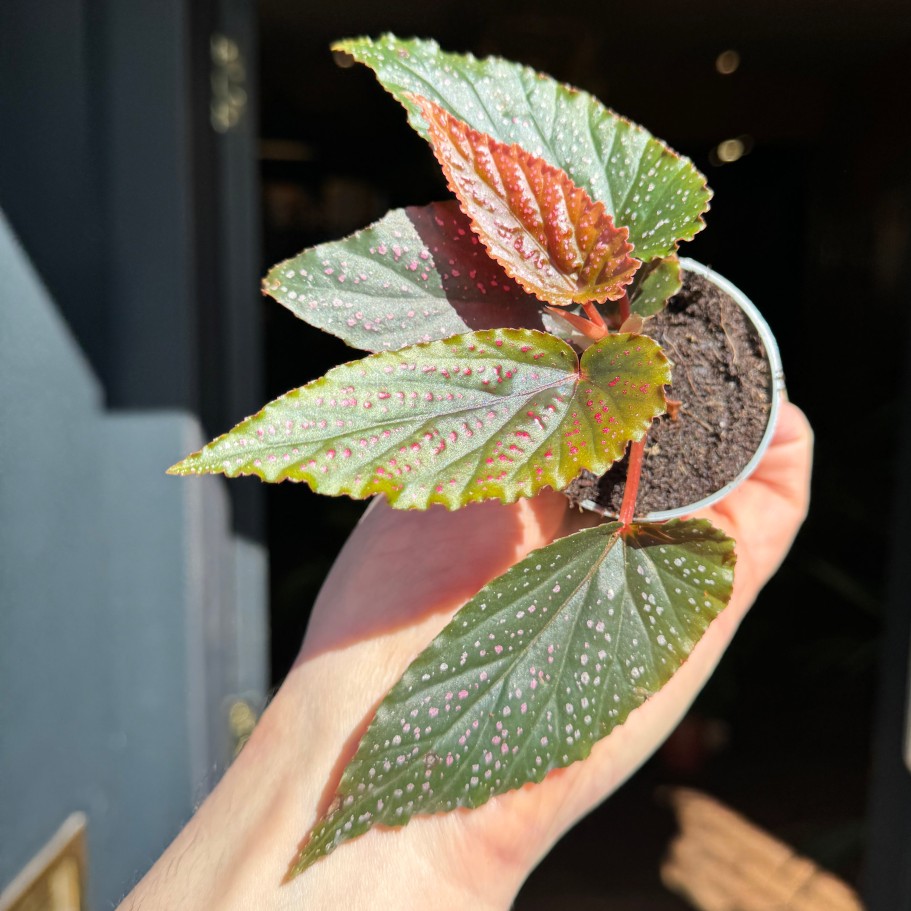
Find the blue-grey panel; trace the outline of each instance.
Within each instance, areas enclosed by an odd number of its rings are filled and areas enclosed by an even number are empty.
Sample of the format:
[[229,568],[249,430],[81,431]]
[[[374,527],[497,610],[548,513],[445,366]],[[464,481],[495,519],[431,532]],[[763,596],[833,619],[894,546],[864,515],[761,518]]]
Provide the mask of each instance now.
[[163,475],[166,466],[200,442],[200,430],[192,417],[176,412],[105,412],[97,383],[76,343],[0,217],[0,590],[0,888],[15,875],[71,810],[87,812],[93,908],[114,904],[162,850],[230,758],[231,742],[225,715],[233,692],[262,694],[265,683],[265,561],[261,549],[231,536],[229,503],[223,485],[215,478],[193,483]]
[[82,731],[102,732],[111,711],[114,684],[108,664],[96,665],[96,646],[107,639],[106,580],[97,556],[104,552],[103,481],[95,449],[101,436],[100,391],[70,333],[32,273],[6,222],[0,218],[0,414],[3,430],[0,454],[0,739],[0,883],[8,881],[72,810],[85,808],[94,820],[106,811],[106,769],[98,764],[98,746],[86,743]]

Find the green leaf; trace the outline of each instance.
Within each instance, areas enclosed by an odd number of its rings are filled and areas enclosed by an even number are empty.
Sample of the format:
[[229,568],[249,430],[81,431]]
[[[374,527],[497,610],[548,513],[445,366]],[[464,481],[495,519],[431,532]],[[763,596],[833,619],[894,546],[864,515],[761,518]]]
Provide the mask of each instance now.
[[489,252],[526,291],[555,306],[619,299],[640,263],[629,255],[628,230],[616,227],[601,203],[596,203],[563,172],[516,145],[507,146],[463,123],[429,99],[409,97],[416,100],[430,128],[429,139],[450,186]]
[[264,290],[306,322],[335,335],[353,347],[371,351],[392,350],[469,331],[501,327],[542,329],[540,301],[524,292],[486,252],[455,200],[392,211],[373,225],[343,240],[314,247],[272,268],[263,283]]
[[675,255],[652,261],[643,265],[637,274],[635,283],[630,293],[630,306],[631,312],[643,317],[653,316],[662,310],[670,297],[679,292],[682,286],[681,268],[679,260]]
[[496,58],[483,59],[442,52],[434,41],[400,40],[388,34],[375,41],[366,37],[343,41],[333,46],[373,69],[382,85],[407,109],[411,126],[427,139],[427,128],[415,102],[407,100],[408,93],[427,97],[475,129],[505,144],[515,143],[566,172],[576,184],[584,188],[594,200],[603,202],[617,225],[628,227],[635,256],[644,261],[674,253],[678,241],[691,239],[704,225],[702,218],[712,195],[703,177],[687,158],[678,155],[642,128],[618,116],[587,93],[565,86],[528,68]]
[[254,474],[267,481],[304,481],[320,493],[365,498],[382,492],[398,508],[423,508],[438,502],[452,509],[477,500],[496,498],[508,503],[546,487],[562,489],[584,468],[601,473],[623,454],[627,440],[640,438],[665,407],[663,386],[670,381],[669,365],[658,344],[643,336],[614,335],[590,347],[580,359],[566,342],[536,331],[504,329],[477,332],[374,355],[335,368],[323,377],[274,401],[258,413],[169,470],[173,474],[223,473],[229,476]]
[[383,701],[340,782],[333,810],[316,825],[294,868],[298,873],[345,842],[377,824],[403,826],[412,816],[481,805],[493,796],[541,780],[550,771],[586,758],[594,745],[670,679],[729,600],[733,578],[734,543],[703,519],[633,526],[623,535],[617,522],[582,531],[532,553],[472,599],[409,668]]

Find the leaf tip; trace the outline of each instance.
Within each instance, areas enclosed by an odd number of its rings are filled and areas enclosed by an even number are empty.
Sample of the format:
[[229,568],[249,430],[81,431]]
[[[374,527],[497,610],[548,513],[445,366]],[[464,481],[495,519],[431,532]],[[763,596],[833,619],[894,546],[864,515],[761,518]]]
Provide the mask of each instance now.
[[298,852],[298,853],[290,863],[281,880],[281,885],[287,885],[310,867],[314,863],[317,858],[309,856],[306,846]]
[[183,459],[172,465],[166,471],[166,475],[179,476],[184,476],[192,474],[196,474],[205,473],[205,470],[200,470],[196,465],[202,452],[197,452],[189,455]]
[[370,39],[364,36],[349,38],[344,38],[333,41],[330,45],[330,51],[335,52],[351,53],[351,49],[356,46],[366,43],[370,43]]
[[276,292],[281,288],[281,280],[276,276],[277,267],[269,271],[261,280],[261,293],[265,296],[270,296],[277,300]]
[[337,814],[331,810],[324,816],[299,844],[297,853],[291,861],[282,879],[282,884],[288,883],[303,873],[321,859],[329,855],[340,841],[344,841],[345,837],[334,839],[325,837],[335,834],[331,824],[337,820]]

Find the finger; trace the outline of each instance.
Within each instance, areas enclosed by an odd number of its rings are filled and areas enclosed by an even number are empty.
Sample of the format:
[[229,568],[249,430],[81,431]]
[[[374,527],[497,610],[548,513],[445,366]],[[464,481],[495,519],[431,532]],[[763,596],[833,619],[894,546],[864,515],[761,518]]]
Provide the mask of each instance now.
[[787,501],[803,509],[805,514],[809,501],[809,484],[814,440],[812,428],[803,412],[790,402],[782,402],[776,429],[768,451],[749,480],[769,486]]
[[738,553],[738,583],[753,588],[753,596],[774,572],[787,552],[806,515],[809,504],[813,441],[812,430],[803,413],[794,405],[783,403],[776,432],[768,451],[751,477],[720,502],[696,515],[708,519],[736,540]]
[[780,422],[765,459],[743,488],[725,499],[721,516],[715,509],[702,512],[716,524],[736,528],[738,559],[734,592],[729,605],[711,625],[688,659],[671,680],[604,740],[596,744],[589,759],[548,778],[537,790],[536,800],[510,795],[514,810],[528,809],[528,818],[552,820],[552,828],[541,842],[542,850],[585,813],[611,793],[646,760],[677,725],[727,649],[736,630],[762,585],[784,556],[806,513],[812,456],[812,431],[803,413],[793,405],[783,404]]

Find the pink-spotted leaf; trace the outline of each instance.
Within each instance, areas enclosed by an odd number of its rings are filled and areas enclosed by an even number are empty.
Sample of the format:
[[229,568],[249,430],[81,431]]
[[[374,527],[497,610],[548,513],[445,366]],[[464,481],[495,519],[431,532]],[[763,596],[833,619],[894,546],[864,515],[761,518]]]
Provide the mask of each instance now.
[[466,125],[429,99],[415,98],[429,127],[429,139],[450,186],[489,252],[526,291],[555,306],[620,299],[640,263],[631,257],[627,228],[617,228],[601,203],[596,203],[562,171],[516,145],[506,145]]
[[369,351],[392,350],[469,331],[501,327],[542,329],[541,304],[536,298],[528,294],[487,254],[455,200],[424,206],[393,210],[373,225],[342,240],[314,247],[272,268],[264,281],[263,289],[304,321],[335,335],[353,347]]
[[644,317],[653,316],[662,310],[670,297],[679,292],[682,286],[681,267],[677,256],[669,256],[643,264],[636,276],[630,291],[630,309],[632,313]]
[[508,145],[515,143],[564,171],[595,200],[603,203],[617,225],[628,227],[636,258],[644,261],[674,253],[680,240],[689,240],[704,227],[703,217],[712,195],[703,176],[692,164],[641,127],[617,115],[587,93],[562,84],[527,67],[497,58],[483,58],[442,52],[436,42],[385,35],[378,39],[359,38],[342,41],[333,46],[371,68],[384,88],[406,108],[411,126],[426,139],[429,130],[412,95],[425,96],[476,130]]
[[496,498],[508,503],[548,487],[562,489],[584,468],[600,474],[622,455],[628,440],[641,438],[654,418],[665,411],[664,385],[670,382],[669,364],[657,344],[645,336],[613,335],[590,347],[580,358],[564,341],[534,330],[501,329],[476,332],[378,354],[334,368],[326,376],[281,397],[169,470],[173,474],[256,475],[267,481],[304,481],[320,493],[365,498],[382,492],[395,507],[422,509],[437,502],[453,509],[474,501]]
[[312,831],[293,868],[298,873],[345,842],[378,824],[401,827],[413,816],[480,805],[497,795],[543,779],[548,772],[586,758],[593,747],[670,679],[729,600],[733,578],[734,542],[703,519],[634,526],[623,535],[617,522],[582,531],[534,552],[487,586],[461,610],[386,696],[342,777],[332,809]]

